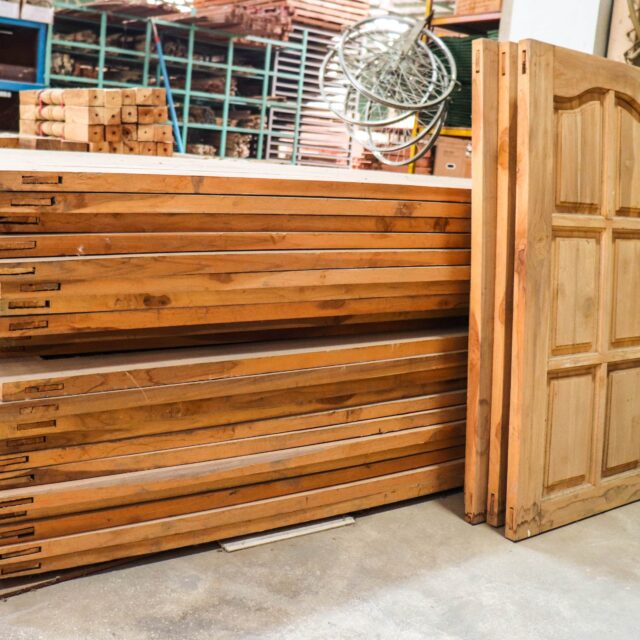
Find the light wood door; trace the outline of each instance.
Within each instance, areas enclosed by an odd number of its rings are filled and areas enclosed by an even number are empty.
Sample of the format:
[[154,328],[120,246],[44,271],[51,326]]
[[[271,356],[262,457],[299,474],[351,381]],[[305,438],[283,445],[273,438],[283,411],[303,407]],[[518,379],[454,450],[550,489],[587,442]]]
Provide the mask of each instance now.
[[506,524],[506,537],[519,540],[640,498],[640,69],[529,40],[519,45],[517,208],[512,378]]

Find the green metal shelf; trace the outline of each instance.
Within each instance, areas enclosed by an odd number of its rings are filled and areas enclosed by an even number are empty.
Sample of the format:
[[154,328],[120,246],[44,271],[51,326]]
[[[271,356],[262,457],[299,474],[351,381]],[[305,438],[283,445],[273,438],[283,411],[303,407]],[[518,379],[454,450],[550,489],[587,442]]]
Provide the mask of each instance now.
[[[183,88],[172,89],[173,95],[182,99],[182,136],[186,146],[191,134],[201,131],[220,132],[218,153],[220,157],[226,157],[228,133],[237,133],[255,136],[256,158],[264,158],[265,139],[270,133],[292,139],[294,148],[298,147],[305,67],[303,63],[298,73],[277,71],[277,75],[297,83],[297,90],[289,102],[270,99],[271,82],[277,76],[273,68],[274,50],[288,49],[301,51],[301,60],[306,61],[308,35],[306,31],[301,42],[288,42],[253,36],[241,36],[188,24],[184,24],[155,19],[162,36],[170,35],[185,45],[188,57],[164,55],[169,68],[184,70],[185,83]],[[54,24],[49,26],[46,52],[45,84],[77,84],[102,88],[110,87],[121,88],[160,85],[160,71],[153,41],[151,19],[117,12],[96,9],[58,0],[54,3],[58,9],[73,9],[74,15],[56,13]],[[52,73],[51,63],[54,52],[94,59],[98,72],[97,78],[91,78]],[[222,107],[222,125],[192,122],[189,117],[192,102],[215,104],[218,110]],[[194,74],[206,73],[209,69],[219,71],[225,85],[225,93],[214,93],[192,89]],[[252,108],[260,118],[260,126],[255,129],[231,126],[229,117],[232,106]],[[268,113],[270,109],[287,110],[294,113],[294,132],[275,132],[268,129]],[[107,35],[118,31],[144,37],[144,51],[107,45]],[[139,65],[140,82],[127,82],[107,79],[108,66]],[[257,82],[256,92],[261,97],[248,97],[231,94],[233,76]],[[64,39],[64,29],[71,30],[75,24],[77,31],[92,28],[98,36],[97,44]],[[225,55],[224,63],[193,58],[197,48],[206,48],[208,54]],[[238,50],[243,56],[252,55],[260,66],[254,67],[236,63]],[[292,154],[292,163],[296,163],[296,154]]]

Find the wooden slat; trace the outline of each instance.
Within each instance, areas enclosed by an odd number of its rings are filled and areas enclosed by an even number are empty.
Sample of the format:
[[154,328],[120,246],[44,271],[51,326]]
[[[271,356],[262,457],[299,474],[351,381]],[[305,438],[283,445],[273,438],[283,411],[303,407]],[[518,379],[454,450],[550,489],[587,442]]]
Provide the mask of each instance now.
[[0,561],[0,574],[4,576],[24,575],[103,561],[108,558],[135,556],[267,529],[371,507],[458,486],[462,480],[463,467],[459,460],[382,477],[372,480],[359,481],[326,489],[314,490],[287,497],[275,498],[230,508],[228,516],[223,516],[223,511],[215,510],[89,533],[54,538],[39,542],[37,546],[28,543],[7,546]]
[[472,524],[483,522],[486,517],[488,470],[489,462],[490,408],[492,378],[493,324],[495,264],[498,132],[495,106],[498,100],[498,42],[483,39],[473,42],[473,162],[473,189],[471,287],[469,325],[469,359],[467,412],[467,435],[465,463],[465,519]]
[[518,66],[517,44],[511,43],[500,43],[498,114],[497,208],[495,248],[496,252],[495,291],[493,315],[494,328],[493,342],[492,383],[490,406],[490,429],[487,504],[487,522],[496,527],[504,525],[508,445],[508,428],[511,373],[511,337],[513,317],[513,290],[515,227],[517,114],[517,88]]

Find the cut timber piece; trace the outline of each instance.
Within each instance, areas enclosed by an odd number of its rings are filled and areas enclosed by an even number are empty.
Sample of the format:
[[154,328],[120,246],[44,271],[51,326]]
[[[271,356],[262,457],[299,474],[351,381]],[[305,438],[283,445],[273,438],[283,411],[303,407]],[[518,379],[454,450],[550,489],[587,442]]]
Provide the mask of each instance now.
[[139,143],[134,140],[128,140],[126,139],[122,141],[122,153],[129,154],[139,154]]
[[136,124],[122,124],[122,137],[123,141],[137,141],[137,130],[138,128]]
[[80,142],[97,143],[105,141],[105,127],[102,125],[91,125],[79,123],[64,123],[64,130],[63,134],[65,139]]
[[122,107],[122,91],[119,89],[103,89],[104,97],[104,105],[105,107],[118,109]]
[[136,105],[136,90],[130,88],[128,89],[122,89],[121,92],[122,106],[132,106]]
[[99,531],[47,539],[34,546],[32,542],[5,546],[0,563],[0,576],[11,577],[44,572],[62,568],[89,564],[119,557],[130,557],[279,527],[351,512],[460,486],[464,467],[459,460],[418,469],[296,494],[254,502],[241,506],[203,512]]
[[137,135],[136,139],[141,142],[153,142],[155,137],[155,129],[153,125],[149,124],[139,124],[137,127]]
[[473,57],[474,63],[472,83],[473,95],[473,172],[471,283],[469,333],[469,359],[467,413],[467,434],[465,464],[465,519],[473,525],[485,521],[486,517],[489,464],[490,408],[492,377],[494,288],[496,272],[495,268],[498,138],[496,107],[498,100],[498,42],[482,39],[473,42]]
[[156,154],[159,156],[173,156],[173,142],[156,142]]
[[42,92],[41,98],[45,103],[62,104],[66,106],[99,107],[107,106],[105,102],[105,91],[100,89],[66,89],[64,90],[48,90],[52,93],[47,94],[47,90]]
[[507,491],[506,536],[513,540],[520,540],[640,498],[640,326],[637,301],[640,278],[640,231],[634,218],[640,211],[640,185],[634,164],[640,132],[640,69],[528,40],[519,46],[518,115],[518,160],[512,380]]
[[122,141],[122,129],[121,125],[117,124],[107,125],[104,131],[105,140],[110,143],[118,143]]
[[[22,234],[18,236],[4,236],[0,241],[0,256],[7,258],[108,255],[140,253],[175,253],[205,251],[228,251],[302,249],[373,249],[377,248],[398,249],[466,249],[470,247],[469,234],[459,233],[352,233],[292,232],[279,234],[258,231],[254,232],[167,233],[139,234],[134,233],[74,234]],[[135,141],[123,143],[136,145]]]
[[513,318],[513,286],[515,230],[517,108],[518,49],[516,43],[501,43],[498,108],[497,212],[496,229],[496,270],[495,281],[492,383],[490,406],[490,435],[487,520],[493,526],[502,526],[504,521],[506,490],[510,390],[511,374],[511,338]]
[[[389,369],[389,375],[378,375],[372,378],[349,376],[350,396],[342,394],[344,382],[318,383],[309,377],[294,391],[278,388],[257,393],[243,389],[230,389],[231,395],[225,397],[193,398],[184,401],[156,398],[153,404],[93,411],[85,406],[66,407],[76,415],[60,416],[53,403],[24,404],[18,417],[3,425],[3,435],[8,437],[0,443],[8,469],[29,469],[30,460],[16,460],[15,453],[27,453],[33,456],[34,463],[68,462],[117,455],[120,451],[124,455],[191,445],[286,431],[364,420],[421,410],[427,410],[460,404],[460,396],[464,394],[463,365],[454,368],[399,372]],[[300,405],[305,407],[304,423],[299,422]]]
[[153,138],[155,142],[162,143],[173,143],[173,134],[171,125],[164,125],[160,124],[153,127]]
[[147,106],[162,106],[166,105],[166,93],[165,89],[144,87],[135,88],[135,104]]
[[138,119],[138,114],[137,107],[133,105],[129,105],[121,107],[121,123],[137,123]]
[[101,510],[99,517],[93,512],[63,515],[36,521],[26,534],[23,511],[17,518],[9,512],[7,520],[0,525],[3,544],[32,541],[146,521],[228,506],[245,504],[256,499],[264,499],[322,487],[328,487],[345,482],[365,479],[460,459],[463,454],[463,447],[452,447],[440,450],[423,452],[415,447],[390,451],[388,454],[376,453],[337,458],[280,474],[271,474],[274,479],[255,483],[246,483],[242,477],[237,478],[241,485],[217,489],[193,495],[180,496],[163,500],[113,507]]
[[151,156],[156,155],[156,143],[148,141],[147,142],[143,141],[139,141],[139,154],[144,155]]
[[120,108],[104,107],[80,107],[66,106],[64,109],[64,120],[68,123],[113,125],[120,124]]
[[[0,157],[0,191],[111,193],[125,194],[131,192],[132,176],[137,176],[135,194],[163,194],[165,200],[171,201],[176,194],[251,195],[288,197],[295,196],[306,198],[313,196],[331,201],[335,198],[366,199],[360,206],[367,206],[370,199],[404,201],[402,208],[394,213],[398,217],[414,217],[413,210],[421,208],[426,204],[441,206],[469,205],[470,199],[469,181],[464,179],[394,174],[376,171],[367,172],[359,171],[357,180],[351,173],[336,169],[284,166],[266,163],[260,165],[260,174],[256,175],[255,163],[247,161],[217,161],[213,167],[211,161],[191,158],[174,158],[170,161],[140,158],[124,172],[121,160],[102,156],[71,156],[65,153],[36,154],[13,151]],[[468,206],[463,206],[463,217],[468,217]],[[321,215],[327,215],[326,200]],[[127,201],[131,203],[133,199],[127,195]]]
[[467,334],[457,329],[427,335],[418,332],[375,335],[359,338],[350,337],[300,340],[203,348],[194,353],[192,350],[165,350],[161,352],[104,356],[97,362],[94,356],[81,357],[59,361],[31,358],[5,362],[0,380],[0,395],[2,402],[119,390],[208,380],[315,367],[408,357],[424,354],[467,350]]
[[165,123],[168,119],[168,111],[166,106],[162,107],[157,107],[137,106],[138,123],[143,124]]

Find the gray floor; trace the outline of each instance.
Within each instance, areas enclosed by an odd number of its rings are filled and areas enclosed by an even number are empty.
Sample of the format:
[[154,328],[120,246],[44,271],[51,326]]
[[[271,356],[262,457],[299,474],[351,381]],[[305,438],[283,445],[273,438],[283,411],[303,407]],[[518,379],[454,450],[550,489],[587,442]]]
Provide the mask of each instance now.
[[637,640],[640,636],[640,502],[515,545],[487,526],[470,527],[461,520],[462,495],[456,493],[365,514],[354,526],[229,554],[211,548],[176,554],[22,595],[0,604],[0,639],[5,640],[209,640],[243,639],[268,640],[437,640],[452,639]]

